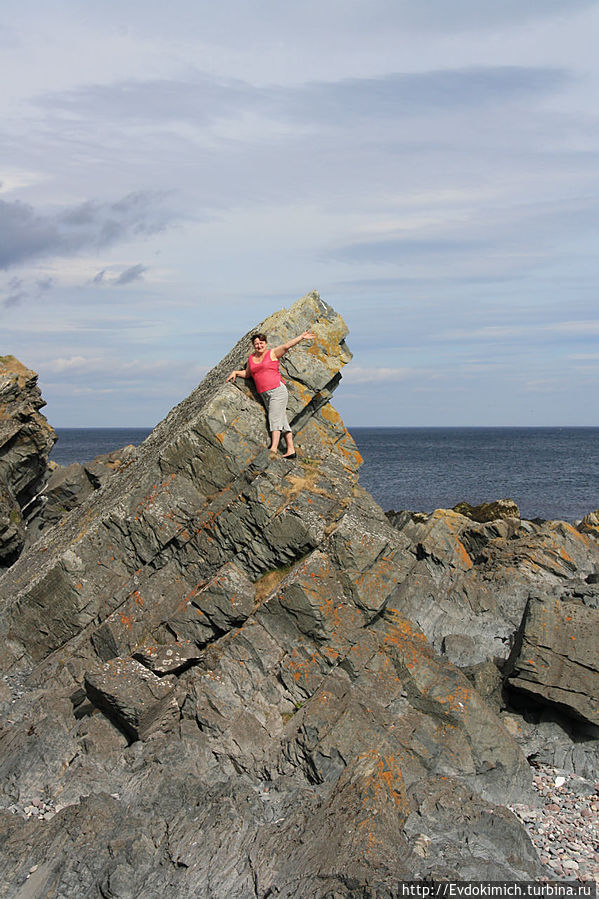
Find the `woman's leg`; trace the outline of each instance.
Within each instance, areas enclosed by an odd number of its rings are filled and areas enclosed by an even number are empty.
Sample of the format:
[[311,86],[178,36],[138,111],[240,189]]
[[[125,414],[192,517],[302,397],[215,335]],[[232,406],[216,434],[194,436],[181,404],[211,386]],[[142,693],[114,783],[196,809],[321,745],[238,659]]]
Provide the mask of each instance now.
[[293,446],[293,440],[289,423],[287,419],[286,410],[288,396],[288,392],[285,384],[264,393],[262,396],[268,411],[269,423],[269,427],[271,434],[271,445],[270,449],[271,453],[277,452],[279,444],[282,431],[285,435],[286,447],[285,457],[291,455],[295,452]]
[[280,440],[281,432],[280,430],[273,430],[271,433],[271,441],[270,452],[273,453],[277,452]]
[[286,445],[286,451],[283,456],[284,458],[290,456],[295,455],[295,450],[293,440],[292,432],[287,430],[284,434]]

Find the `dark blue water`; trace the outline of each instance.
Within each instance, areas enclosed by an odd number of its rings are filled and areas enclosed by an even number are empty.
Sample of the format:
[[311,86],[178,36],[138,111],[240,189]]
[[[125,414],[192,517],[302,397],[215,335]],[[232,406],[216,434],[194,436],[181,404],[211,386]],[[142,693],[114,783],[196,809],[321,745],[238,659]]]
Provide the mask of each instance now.
[[352,433],[365,460],[359,479],[384,509],[405,509],[429,512],[437,508],[450,508],[463,500],[474,505],[500,498],[512,498],[518,505],[523,517],[574,520],[599,507],[599,428],[355,428]]
[[[350,430],[364,458],[359,480],[384,509],[406,509],[429,512],[437,508],[451,508],[462,500],[474,504],[501,498],[512,498],[519,506],[523,517],[574,520],[599,507],[599,428],[355,428]],[[87,460],[130,443],[138,444],[149,434],[149,429],[58,429],[59,440],[51,457],[60,464]]]
[[55,429],[58,436],[58,440],[51,453],[50,458],[61,465],[68,465],[74,462],[84,462],[89,461],[98,455],[110,452],[129,444],[139,445],[152,430],[148,428],[86,428],[80,429],[68,428],[66,429]]

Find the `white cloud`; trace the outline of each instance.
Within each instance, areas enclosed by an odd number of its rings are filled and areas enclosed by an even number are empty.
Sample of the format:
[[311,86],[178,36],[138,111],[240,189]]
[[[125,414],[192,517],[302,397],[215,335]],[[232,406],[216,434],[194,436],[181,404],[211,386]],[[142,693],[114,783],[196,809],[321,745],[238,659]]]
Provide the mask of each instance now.
[[352,364],[343,370],[343,380],[349,384],[384,382],[390,383],[409,379],[416,376],[421,377],[426,373],[416,369],[383,367],[377,368],[369,368]]

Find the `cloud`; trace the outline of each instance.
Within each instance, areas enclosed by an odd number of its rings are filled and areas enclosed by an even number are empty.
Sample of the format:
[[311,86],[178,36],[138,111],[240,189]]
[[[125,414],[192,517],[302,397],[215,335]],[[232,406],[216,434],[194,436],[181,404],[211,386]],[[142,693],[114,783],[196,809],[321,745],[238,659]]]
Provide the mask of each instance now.
[[445,278],[451,277],[452,267],[458,270],[462,281],[466,275],[472,276],[504,281],[518,272],[534,269],[545,260],[554,260],[557,252],[562,251],[578,237],[585,237],[596,232],[598,201],[594,196],[558,198],[537,203],[516,203],[500,206],[490,203],[480,204],[474,209],[455,208],[436,221],[400,228],[384,239],[363,238],[322,253],[324,258],[352,264],[396,265],[405,268],[407,264],[427,264],[426,278],[431,272],[438,272]]
[[5,308],[9,308],[19,306],[23,300],[33,297],[39,297],[54,287],[55,282],[53,278],[49,277],[36,279],[32,282],[28,283],[22,278],[18,277],[13,277],[6,283],[6,295],[0,300],[0,304]]
[[449,4],[444,0],[409,0],[402,4],[397,16],[404,24],[426,31],[468,31],[493,28],[501,25],[565,14],[570,15],[576,10],[594,6],[597,0],[502,0],[498,2],[485,3],[480,0],[454,0]]
[[163,206],[164,195],[157,192],[146,191],[133,193],[114,203],[103,203],[90,201],[50,214],[39,214],[29,203],[0,201],[0,270],[38,258],[54,254],[61,255],[71,255],[85,248],[100,248],[134,237],[152,234],[162,230],[167,226],[170,216]]
[[107,275],[107,269],[103,269],[96,274],[91,280],[91,284],[110,287],[127,285],[135,281],[142,280],[144,273],[148,271],[148,267],[141,264],[136,264],[125,269],[119,275],[115,275],[111,277]]
[[187,123],[203,127],[228,119],[239,119],[253,113],[279,123],[284,120],[294,123],[331,126],[355,122],[357,118],[381,120],[453,109],[469,109],[528,96],[550,93],[569,84],[573,77],[566,69],[552,67],[493,66],[474,66],[415,73],[394,72],[371,78],[347,78],[336,81],[313,81],[298,85],[260,87],[237,80],[215,79],[200,72],[187,81],[165,79],[146,81],[123,81],[109,85],[94,85],[58,93],[46,93],[37,97],[36,104],[43,109],[86,119],[92,114],[94,121],[124,122],[128,125],[158,121],[162,123]]
[[533,343],[538,339],[543,339],[543,335],[555,335],[573,338],[590,338],[599,334],[599,320],[573,320],[544,323],[536,321],[528,323],[516,323],[508,325],[491,325],[480,328],[448,330],[435,339],[450,340],[459,340],[466,339],[470,341],[527,340]]
[[421,376],[422,372],[418,370],[406,367],[395,368],[387,367],[376,367],[372,368],[356,366],[352,366],[343,372],[343,381],[350,384],[384,382],[389,382],[405,380],[417,374]]
[[138,264],[125,270],[115,279],[114,284],[117,285],[125,285],[137,280],[142,280],[144,272],[148,270],[145,266]]

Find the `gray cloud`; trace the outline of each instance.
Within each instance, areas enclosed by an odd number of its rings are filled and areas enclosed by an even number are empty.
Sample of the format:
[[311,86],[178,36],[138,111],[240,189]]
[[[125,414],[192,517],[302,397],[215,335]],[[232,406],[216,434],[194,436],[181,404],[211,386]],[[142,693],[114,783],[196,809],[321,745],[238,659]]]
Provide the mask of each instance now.
[[94,85],[66,92],[42,94],[36,102],[41,107],[71,114],[88,114],[92,109],[94,119],[112,120],[124,118],[129,122],[156,120],[163,122],[190,121],[204,125],[242,109],[248,110],[264,102],[263,91],[245,82],[214,78],[199,72],[192,80],[187,81],[166,79],[162,80],[134,81],[105,85]]
[[[489,270],[495,280],[496,260],[504,255],[513,258],[503,260],[502,280],[509,276],[512,265],[519,270],[539,263],[538,255],[553,255],[555,246],[573,238],[578,234],[587,235],[596,231],[598,218],[597,197],[574,198],[564,200],[559,199],[536,204],[523,204],[505,208],[481,210],[481,214],[469,223],[450,223],[442,229],[438,226],[421,238],[415,238],[408,232],[397,233],[382,240],[355,241],[331,252],[328,257],[348,263],[362,264],[366,263],[403,265],[407,261],[429,261],[432,266],[443,263],[447,258],[472,260],[476,264],[485,260],[485,252],[493,262]],[[449,274],[443,269],[443,279]],[[464,282],[464,272],[459,279]]]
[[115,285],[125,285],[137,280],[143,280],[143,274],[148,270],[147,267],[140,264],[137,264],[123,271],[114,282]]
[[31,206],[25,203],[0,200],[0,270],[23,262],[51,254],[73,254],[85,248],[96,248],[103,247],[134,236],[152,234],[164,229],[168,223],[170,215],[162,206],[163,195],[155,192],[145,191],[131,194],[114,203],[89,202],[51,214],[40,214]]
[[450,110],[466,109],[511,101],[520,97],[552,92],[568,83],[570,77],[566,71],[554,68],[505,67],[479,67],[412,74],[396,73],[377,78],[344,80],[337,83],[321,83],[309,84],[300,88],[273,90],[271,97],[276,103],[276,114],[309,122],[340,123],[360,117],[379,120]]
[[[483,31],[505,25],[565,15],[593,6],[597,0],[452,0],[402,0],[393,4],[386,0],[371,0],[367,3],[344,0],[305,0],[296,4],[286,4],[276,0],[262,0],[258,9],[252,4],[240,4],[238,0],[224,0],[211,6],[209,16],[202,4],[186,4],[185,15],[165,17],[163,3],[159,0],[131,0],[126,4],[111,3],[110,18],[116,27],[128,32],[134,23],[136,33],[181,39],[183,21],[186,36],[193,33],[221,48],[268,53],[277,43],[294,44],[302,42],[308,51],[315,47],[325,53],[332,33],[337,43],[366,39],[383,30],[393,37],[408,30],[432,32],[460,32]],[[97,17],[97,27],[101,28],[106,18],[106,2],[96,10],[91,6],[87,18]]]
[[[467,109],[493,103],[509,102],[520,97],[553,92],[569,83],[571,76],[566,70],[546,67],[496,66],[433,71],[421,73],[392,73],[377,78],[347,79],[335,82],[311,82],[298,86],[255,87],[245,82],[212,79],[200,73],[191,81],[156,80],[145,82],[122,82],[112,85],[99,85],[57,94],[46,94],[37,98],[37,104],[45,109],[88,117],[91,109],[95,118],[113,122],[158,121],[163,122],[184,121],[205,126],[219,119],[226,119],[253,111],[280,121],[281,117],[301,123],[338,124],[361,117],[377,120],[450,109]],[[82,223],[89,211],[83,207],[73,213]]]
[[52,289],[55,285],[55,279],[51,277],[39,278],[27,283],[23,278],[13,277],[6,284],[6,295],[0,300],[0,304],[5,308],[15,307],[21,304],[25,299],[38,298]]
[[596,6],[596,0],[502,0],[498,2],[485,3],[480,0],[454,0],[449,4],[444,0],[409,0],[402,4],[396,15],[398,21],[421,30],[438,32],[445,31],[449,32],[480,30],[522,21],[558,16],[562,14],[570,15],[576,10]]
[[102,286],[120,286],[128,284],[138,280],[142,280],[144,273],[149,269],[141,264],[136,264],[124,270],[117,276],[107,276],[107,270],[104,269],[98,272],[91,280],[91,284]]

